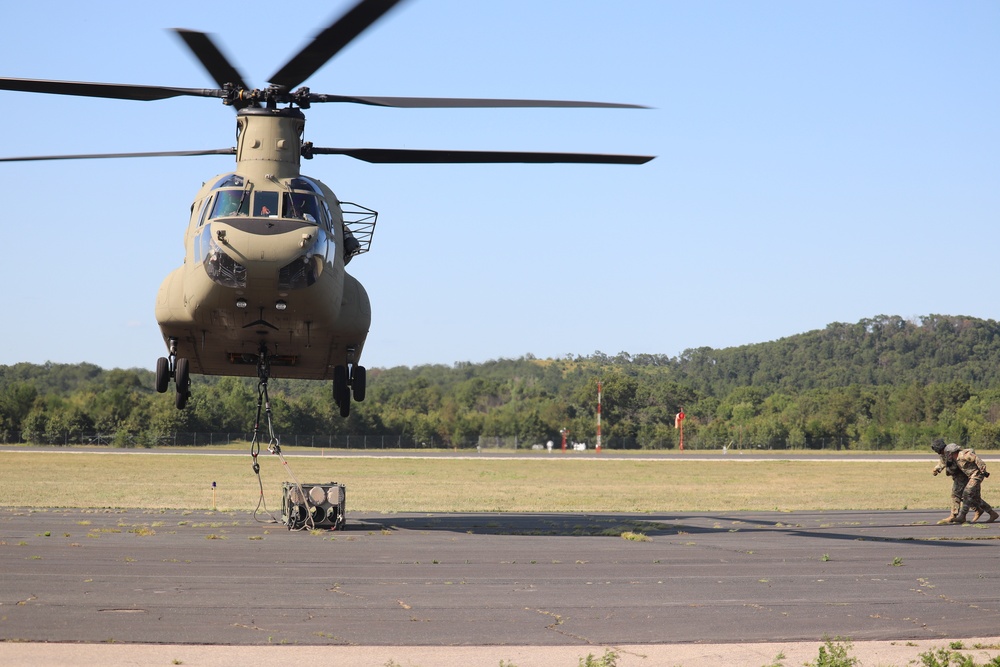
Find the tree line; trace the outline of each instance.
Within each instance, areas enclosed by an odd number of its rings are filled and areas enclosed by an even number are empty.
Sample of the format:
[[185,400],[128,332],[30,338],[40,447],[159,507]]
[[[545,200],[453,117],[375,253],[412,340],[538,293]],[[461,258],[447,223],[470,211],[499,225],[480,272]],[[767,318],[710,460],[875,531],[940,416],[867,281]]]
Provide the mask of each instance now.
[[[707,347],[687,350],[675,357],[657,354],[601,353],[540,360],[532,356],[484,362],[369,369],[367,398],[345,420],[339,416],[329,383],[274,379],[268,385],[275,431],[280,434],[339,436],[393,436],[420,446],[473,447],[487,439],[513,440],[523,446],[556,441],[568,430],[570,440],[595,444],[597,427],[597,383],[601,383],[601,433],[604,447],[662,449],[680,445],[674,416],[683,409],[685,446],[695,448],[741,447],[808,448],[832,446],[871,449],[923,448],[935,437],[981,448],[1000,448],[1000,323],[969,317],[932,315],[910,319],[885,315],[851,324],[840,323],[775,341],[716,350]],[[0,367],[0,442],[79,443],[98,433],[118,444],[157,444],[185,432],[249,434],[255,422],[259,397],[256,379],[195,376],[188,409],[176,410],[172,395],[155,393],[153,371],[138,369],[106,370],[92,364],[17,364]]]

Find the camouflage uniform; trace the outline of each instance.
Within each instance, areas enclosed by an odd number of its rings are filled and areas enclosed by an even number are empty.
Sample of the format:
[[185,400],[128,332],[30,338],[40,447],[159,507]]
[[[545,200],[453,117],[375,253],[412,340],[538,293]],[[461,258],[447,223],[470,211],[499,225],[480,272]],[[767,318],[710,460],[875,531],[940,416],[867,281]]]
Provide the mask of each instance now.
[[[954,518],[960,515],[963,504],[963,495],[969,479],[965,473],[951,457],[946,455],[944,450],[946,446],[943,440],[937,438],[930,447],[939,455],[940,461],[933,471],[933,475],[937,475],[943,471],[952,479],[951,502],[951,513],[949,517],[940,521],[941,524],[953,522]],[[979,512],[979,507],[972,508]]]
[[968,479],[963,492],[963,505],[958,518],[963,520],[969,508],[977,510],[974,521],[984,512],[988,512],[990,516],[988,523],[996,520],[998,515],[989,504],[981,499],[981,483],[989,474],[983,461],[972,449],[963,449],[951,457]]

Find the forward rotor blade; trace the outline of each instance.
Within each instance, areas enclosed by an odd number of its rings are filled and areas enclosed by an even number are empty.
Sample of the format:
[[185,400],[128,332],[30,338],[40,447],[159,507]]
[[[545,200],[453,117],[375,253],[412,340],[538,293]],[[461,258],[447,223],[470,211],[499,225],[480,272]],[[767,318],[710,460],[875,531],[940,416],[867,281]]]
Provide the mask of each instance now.
[[401,0],[361,0],[343,16],[317,35],[312,41],[270,78],[272,84],[291,89],[298,86],[371,25],[396,5]]
[[649,107],[633,104],[559,100],[498,99],[482,98],[439,98],[417,97],[367,96],[347,96],[309,93],[309,101],[315,103],[353,103],[375,106],[401,108],[522,108],[545,107],[570,108],[623,108],[644,109]]
[[228,83],[242,89],[250,89],[239,72],[205,33],[184,29],[174,29],[174,31],[184,42],[220,87]]
[[115,158],[165,157],[179,157],[213,155],[235,155],[236,148],[215,149],[186,151],[168,151],[146,152],[115,153],[36,156],[14,157],[0,157],[0,162],[15,162],[57,160],[94,159]]
[[219,89],[202,89],[104,83],[11,78],[0,78],[0,90],[55,94],[143,101],[152,101],[181,96],[192,96],[226,98],[226,92]]
[[461,163],[582,163],[605,164],[644,164],[656,156],[573,153],[536,152],[462,151],[448,150],[427,150],[360,148],[337,148],[311,147],[311,154],[345,155],[365,162],[383,164],[438,164]]

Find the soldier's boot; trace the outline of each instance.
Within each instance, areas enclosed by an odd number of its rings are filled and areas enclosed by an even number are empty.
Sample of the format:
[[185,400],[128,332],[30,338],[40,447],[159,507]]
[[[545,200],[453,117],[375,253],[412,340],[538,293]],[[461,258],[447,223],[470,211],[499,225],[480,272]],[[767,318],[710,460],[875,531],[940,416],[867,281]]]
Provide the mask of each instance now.
[[958,514],[950,519],[949,523],[956,524],[963,524],[967,521],[966,516],[967,512],[963,511]]
[[947,517],[938,521],[936,525],[943,525],[952,523],[956,515],[954,512]]
[[991,523],[997,520],[1000,516],[994,509],[991,508],[988,510],[989,514],[989,518],[984,522]]
[[972,523],[977,522],[984,512],[985,510],[982,508],[978,508],[975,512],[971,520]]

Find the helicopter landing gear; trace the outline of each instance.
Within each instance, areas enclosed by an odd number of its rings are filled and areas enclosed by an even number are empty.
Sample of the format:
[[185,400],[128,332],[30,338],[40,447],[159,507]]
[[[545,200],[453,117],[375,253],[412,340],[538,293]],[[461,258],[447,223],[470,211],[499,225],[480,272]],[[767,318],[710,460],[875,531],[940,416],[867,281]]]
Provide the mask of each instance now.
[[170,357],[161,357],[157,359],[155,388],[158,393],[166,393],[170,380],[174,380],[176,388],[175,406],[179,409],[183,409],[191,395],[190,388],[190,380],[189,363],[187,358],[176,358],[176,339],[170,338]]
[[335,403],[339,408],[341,417],[348,417],[350,412],[350,398],[346,366],[339,365],[334,368],[333,381],[333,398]]
[[183,409],[191,395],[190,388],[190,380],[188,360],[185,357],[176,359],[174,376],[175,380],[176,390],[175,404],[178,409]]
[[333,384],[333,396],[335,404],[339,407],[340,415],[345,418],[350,415],[350,405],[352,396],[355,401],[359,402],[363,401],[366,395],[366,369],[362,366],[352,364],[348,366],[341,365],[334,368]]
[[172,373],[171,372],[169,360],[163,356],[157,359],[156,372],[156,381],[155,388],[158,393],[166,393]]
[[364,366],[353,365],[351,375],[351,384],[353,397],[356,402],[363,402],[366,395],[366,370]]

